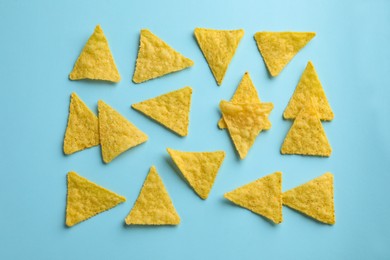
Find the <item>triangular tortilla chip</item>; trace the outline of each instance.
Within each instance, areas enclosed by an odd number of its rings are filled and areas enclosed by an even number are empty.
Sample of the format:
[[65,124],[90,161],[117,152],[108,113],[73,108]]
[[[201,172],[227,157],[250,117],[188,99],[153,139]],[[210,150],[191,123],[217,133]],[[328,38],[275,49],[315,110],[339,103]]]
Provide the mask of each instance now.
[[309,61],[304,72],[303,73],[293,95],[290,100],[288,105],[285,110],[283,115],[285,119],[295,119],[305,104],[306,100],[311,99],[316,107],[320,120],[332,120],[334,116],[333,112],[329,104],[326,96],[314,67],[312,63]]
[[102,212],[110,209],[121,203],[126,201],[126,198],[104,188],[80,176],[74,172],[69,172],[67,177],[68,181],[66,216],[66,225],[70,227],[94,216]]
[[273,103],[267,103],[235,104],[231,102],[221,101],[220,108],[225,122],[232,140],[241,159],[245,158],[249,150],[253,144],[257,136],[268,124],[268,117],[273,108]]
[[220,167],[222,164],[225,157],[225,151],[205,152],[185,152],[174,150],[168,148],[167,150],[171,157],[174,162],[190,185],[199,196],[203,199],[207,199],[208,195],[211,190]]
[[289,207],[305,214],[321,222],[328,224],[335,224],[334,195],[333,175],[328,172],[323,175],[312,180],[288,191],[283,193],[283,204]]
[[69,115],[67,127],[64,140],[63,149],[65,154],[70,154],[99,144],[99,139],[98,118],[86,105],[77,95],[76,93],[71,93],[71,100],[69,110]]
[[329,143],[322,125],[316,110],[313,105],[312,101],[309,99],[306,103],[305,107],[300,111],[292,126],[287,134],[281,149],[281,154],[298,154],[302,155],[325,156],[330,156],[332,151],[331,147]]
[[92,35],[87,42],[82,51],[76,62],[72,71],[69,76],[71,80],[89,79],[96,80],[102,80],[116,82],[120,82],[120,76],[109,47],[108,42],[100,26],[101,25],[97,25]]
[[100,100],[98,101],[99,119],[99,124],[100,140],[103,160],[106,164],[110,162],[120,154],[129,149],[142,143],[147,141],[148,139],[147,135],[140,130],[131,123],[124,117],[104,102]]
[[211,70],[218,85],[221,85],[224,77],[229,65],[244,34],[244,30],[216,30],[212,29],[196,28],[194,32],[196,39],[201,50],[208,63]]
[[154,98],[138,103],[132,105],[132,108],[139,111],[158,122],[169,129],[181,136],[185,136],[188,135],[189,120],[189,116],[191,103],[192,89],[189,87],[184,87],[184,88],[158,96]]
[[193,65],[193,61],[176,51],[166,43],[147,29],[141,29],[140,44],[135,71],[133,77],[133,82],[140,83],[174,72],[182,70]]
[[259,179],[255,181],[245,185],[225,194],[224,197],[232,202],[257,214],[264,216],[272,221],[277,224],[281,223],[283,219],[282,212],[282,172],[276,172],[274,173]]
[[[248,72],[245,72],[245,73],[231,100],[229,101],[235,104],[240,103],[261,103],[260,99],[257,92],[256,88],[253,83]],[[226,124],[223,119],[224,118],[221,118],[218,123],[218,127],[221,129],[225,129],[226,128]],[[271,128],[271,124],[269,120],[267,118],[267,123],[264,127],[264,130],[268,130]]]
[[160,177],[157,172],[156,168],[152,166],[138,197],[132,209],[126,218],[125,221],[127,225],[178,225],[180,222],[180,218]]
[[283,69],[302,48],[316,35],[314,32],[257,32],[254,37],[257,43],[258,48],[264,60],[269,72],[273,76],[277,76]]

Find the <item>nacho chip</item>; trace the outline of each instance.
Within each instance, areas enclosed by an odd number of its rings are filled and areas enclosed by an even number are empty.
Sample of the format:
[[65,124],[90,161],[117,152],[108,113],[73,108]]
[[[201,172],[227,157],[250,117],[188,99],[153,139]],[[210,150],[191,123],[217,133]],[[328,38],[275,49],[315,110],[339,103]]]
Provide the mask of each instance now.
[[269,72],[273,76],[277,76],[283,69],[302,48],[316,35],[314,32],[257,32],[254,36],[259,50],[264,60]]
[[315,108],[310,98],[306,103],[305,107],[299,112],[298,116],[295,120],[286,137],[282,146],[281,151],[282,154],[297,154],[302,155],[325,156],[330,156],[332,151],[331,147],[329,143],[322,125]]
[[194,32],[196,39],[201,50],[208,63],[211,70],[218,85],[221,85],[224,77],[229,65],[244,34],[244,30],[216,30],[212,29],[196,28]]
[[334,116],[333,112],[329,104],[326,96],[314,67],[312,63],[309,61],[304,72],[303,73],[293,95],[290,100],[288,105],[285,110],[283,116],[286,119],[295,119],[305,104],[306,100],[311,98],[317,110],[320,120],[332,120]]
[[227,125],[228,130],[237,151],[241,159],[245,158],[249,150],[253,144],[258,134],[269,124],[268,117],[273,108],[273,103],[234,104],[233,102],[222,101],[220,103],[220,108],[223,115],[223,118]]
[[225,151],[205,152],[186,152],[174,150],[168,148],[167,150],[171,157],[174,162],[190,185],[199,196],[203,199],[207,199],[208,196],[211,190],[220,167],[222,164],[225,157]]
[[[233,104],[242,103],[261,103],[261,102],[256,89],[252,81],[248,72],[245,72],[245,73],[230,102],[235,103]],[[223,119],[224,118],[221,118],[218,123],[218,128],[222,129],[226,128],[226,124]],[[271,124],[269,120],[267,120],[267,124],[264,126],[264,130],[268,130],[271,128]]]
[[332,174],[328,172],[323,175],[312,180],[288,191],[283,193],[283,204],[304,214],[326,224],[335,224],[334,194],[334,179]]
[[184,88],[165,94],[159,96],[136,104],[132,104],[132,108],[141,112],[179,135],[184,136],[188,135],[189,117],[191,101],[192,89],[189,87],[184,87]]
[[92,35],[87,42],[82,51],[76,62],[72,71],[68,77],[72,80],[79,80],[83,79],[102,80],[116,82],[120,82],[120,76],[109,47],[108,42],[100,26],[101,25],[97,25]]
[[100,140],[103,160],[106,164],[110,162],[120,154],[131,148],[140,144],[147,141],[148,139],[147,135],[140,130],[131,123],[124,117],[104,102],[100,100],[98,101],[99,119],[99,124]]
[[71,93],[71,100],[69,110],[69,115],[67,127],[64,140],[63,149],[64,153],[68,155],[73,153],[99,144],[99,139],[98,118],[86,105],[77,95],[76,93]]
[[193,65],[193,61],[179,53],[147,29],[141,29],[140,44],[133,80],[134,83],[140,83],[174,72],[182,70]]
[[121,203],[126,201],[126,198],[104,188],[80,176],[74,172],[69,172],[67,177],[68,181],[67,201],[66,212],[66,224],[69,228],[102,212],[110,209]]
[[225,194],[224,197],[229,200],[235,204],[247,209],[255,213],[267,218],[277,224],[281,223],[283,219],[282,212],[282,172],[276,172],[274,173],[259,179],[255,181],[245,185]]
[[160,177],[157,172],[156,168],[152,166],[139,195],[131,211],[125,219],[125,223],[128,225],[178,225],[180,222],[180,218]]

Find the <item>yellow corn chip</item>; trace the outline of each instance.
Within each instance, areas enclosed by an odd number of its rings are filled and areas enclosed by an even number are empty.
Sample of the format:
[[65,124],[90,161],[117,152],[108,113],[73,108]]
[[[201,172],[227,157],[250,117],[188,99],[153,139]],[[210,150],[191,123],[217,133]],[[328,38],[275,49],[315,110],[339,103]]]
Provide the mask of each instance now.
[[68,181],[67,203],[66,212],[66,225],[70,227],[94,216],[102,212],[110,209],[121,203],[126,201],[126,198],[104,188],[80,176],[74,172],[69,172],[67,177]]
[[127,225],[178,225],[180,222],[180,218],[172,202],[160,177],[157,172],[156,168],[152,166],[134,206],[126,218],[125,221]]
[[268,124],[268,117],[273,108],[273,103],[267,103],[235,104],[231,102],[221,101],[220,108],[223,115],[223,118],[226,124],[230,135],[238,153],[241,159],[245,158],[249,150],[253,144],[257,136]]
[[98,101],[99,119],[99,124],[100,140],[103,160],[106,164],[110,162],[120,154],[129,149],[142,143],[147,141],[148,138],[146,134],[141,131],[131,123],[124,117],[104,102],[100,100]]
[[103,80],[115,82],[120,82],[120,76],[116,66],[108,44],[108,42],[100,26],[101,25],[97,25],[94,32],[87,42],[78,58],[72,71],[69,76],[71,80],[89,79],[96,80]]
[[167,150],[171,157],[174,162],[190,185],[199,196],[203,199],[207,198],[211,190],[220,167],[222,164],[225,157],[225,151],[205,152],[185,152],[174,150],[168,148]]
[[277,224],[281,223],[283,219],[282,212],[282,172],[276,172],[274,173],[259,179],[255,181],[245,185],[225,194],[224,197],[232,202],[257,214],[264,216],[272,221]]
[[283,193],[283,204],[289,207],[305,214],[321,222],[328,224],[335,224],[334,195],[333,175],[329,172],[295,188]]
[[260,52],[271,75],[276,77],[283,69],[302,48],[316,35],[314,32],[257,32],[254,36],[255,39]]
[[[256,89],[252,81],[248,72],[245,72],[245,73],[230,102],[231,102],[235,104],[240,103],[261,103],[261,102]],[[222,117],[218,122],[218,126],[221,130],[222,129],[226,128],[226,124],[223,119]],[[268,130],[271,128],[271,124],[269,120],[267,118],[267,122],[265,126],[264,125],[264,130]]]
[[224,77],[229,65],[244,34],[244,30],[216,30],[212,29],[196,28],[194,32],[197,41],[199,46],[203,53],[216,80],[218,85],[221,85]]
[[185,57],[155,35],[147,29],[141,29],[140,44],[135,71],[133,77],[133,82],[139,83],[171,73],[182,70],[193,65],[193,61]]
[[325,156],[330,156],[332,151],[331,147],[329,143],[322,125],[316,110],[313,105],[312,101],[309,99],[306,103],[305,107],[300,111],[288,133],[285,139],[281,149],[281,154],[298,154],[302,155]]
[[293,95],[290,100],[288,105],[285,110],[283,115],[285,119],[292,119],[296,118],[302,108],[305,104],[306,100],[311,99],[316,107],[320,120],[331,120],[335,117],[333,113],[319,79],[314,67],[312,63],[309,61],[305,70],[302,75]]
[[99,138],[98,119],[96,116],[77,95],[76,93],[72,93],[69,111],[69,115],[67,127],[64,140],[63,149],[65,154],[70,154],[99,144]]
[[189,87],[184,87],[184,88],[165,94],[159,96],[136,104],[132,104],[132,108],[139,111],[153,119],[174,132],[181,136],[184,136],[188,135],[189,117],[191,101],[192,89]]

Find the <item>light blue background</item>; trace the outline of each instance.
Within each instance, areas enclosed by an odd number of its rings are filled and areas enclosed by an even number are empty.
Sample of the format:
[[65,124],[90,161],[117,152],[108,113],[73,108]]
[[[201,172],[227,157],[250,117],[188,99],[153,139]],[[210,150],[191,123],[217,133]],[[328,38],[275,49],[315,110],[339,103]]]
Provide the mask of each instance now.
[[[390,1],[310,1],[180,1],[97,1],[1,1],[0,6],[0,142],[0,259],[330,259],[390,259],[390,208],[389,204],[390,154],[389,116],[390,108],[390,47]],[[234,206],[223,199],[223,193],[275,171],[283,171],[283,189],[287,190],[329,171],[335,175],[335,200],[337,223],[333,226],[323,225],[287,208],[283,208],[284,222],[276,226],[248,211]],[[125,153],[106,166],[102,163],[99,146],[68,156],[63,155],[62,146],[71,92],[76,92],[95,112],[98,99],[103,99],[149,135],[149,141]],[[309,59],[313,61],[335,114],[335,120],[323,124],[333,149],[330,159],[280,155],[279,149],[291,123],[282,119],[282,114]],[[260,134],[245,161],[238,160],[227,132],[218,130],[216,126],[219,116],[218,104],[221,99],[230,99],[245,71],[249,71],[263,101],[273,102],[275,107],[271,115],[272,129]],[[124,219],[130,210],[151,165],[156,166],[182,219],[178,227],[124,227]],[[83,176],[126,197],[128,202],[71,228],[64,227],[66,196],[66,175],[72,169]],[[141,28],[148,28],[176,49],[196,62],[192,68],[138,85],[131,83]],[[130,108],[131,104],[187,85],[194,89],[189,136],[181,138]],[[210,196],[206,201],[200,200],[171,166],[166,147],[190,151],[208,151],[223,149],[227,155]],[[68,76],[82,48],[98,22],[103,27],[122,78],[119,84],[67,80]],[[270,78],[253,39],[254,32],[263,31],[314,31],[318,34],[292,61],[277,78]],[[245,35],[228,70],[222,86],[218,87],[193,37],[194,27],[229,29],[244,28]]]

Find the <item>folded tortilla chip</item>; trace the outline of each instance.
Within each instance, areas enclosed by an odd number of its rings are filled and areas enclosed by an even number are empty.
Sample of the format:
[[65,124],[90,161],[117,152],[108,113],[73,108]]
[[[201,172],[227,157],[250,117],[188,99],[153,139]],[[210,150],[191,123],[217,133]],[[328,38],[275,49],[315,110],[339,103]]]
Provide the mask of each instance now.
[[152,166],[139,195],[131,211],[125,219],[125,223],[128,225],[178,225],[180,222],[180,218],[160,177],[157,172],[156,168]]
[[328,172],[323,175],[297,187],[283,193],[283,204],[304,214],[326,224],[335,224],[334,194],[334,178],[332,174]]

